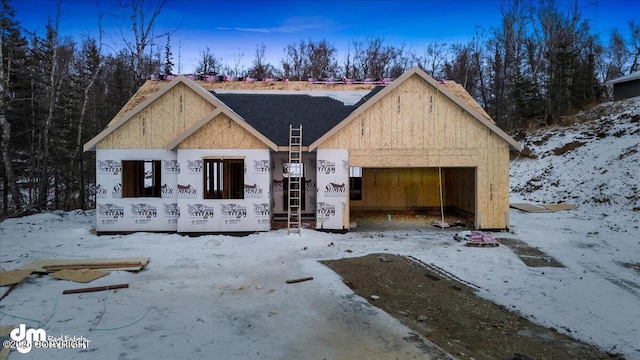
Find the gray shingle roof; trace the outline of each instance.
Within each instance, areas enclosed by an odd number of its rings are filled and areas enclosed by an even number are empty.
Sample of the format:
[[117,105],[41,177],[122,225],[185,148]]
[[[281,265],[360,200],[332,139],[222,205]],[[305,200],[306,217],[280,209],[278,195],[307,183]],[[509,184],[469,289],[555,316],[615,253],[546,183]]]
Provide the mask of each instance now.
[[344,119],[354,110],[365,102],[384,87],[376,87],[360,101],[354,105],[346,105],[342,102],[329,97],[321,97],[302,94],[261,94],[217,93],[212,91],[212,94],[245,120],[254,128],[279,146],[287,146],[289,142],[289,124],[295,127],[303,125],[303,145],[308,146]]

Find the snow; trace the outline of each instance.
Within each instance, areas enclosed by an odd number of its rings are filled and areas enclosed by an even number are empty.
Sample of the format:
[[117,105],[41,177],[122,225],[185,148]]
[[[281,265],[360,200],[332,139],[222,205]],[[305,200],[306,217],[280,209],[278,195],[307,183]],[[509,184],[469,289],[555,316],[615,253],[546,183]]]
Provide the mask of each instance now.
[[215,89],[214,92],[222,94],[256,94],[279,95],[306,95],[318,97],[329,97],[341,102],[345,105],[354,105],[363,99],[368,94],[372,91],[372,89],[362,90],[282,90],[257,90],[219,89]]
[[[559,201],[578,205],[576,210],[548,213],[526,213],[512,208],[510,233],[494,233],[495,238],[507,237],[524,241],[560,261],[565,268],[527,267],[508,247],[470,248],[453,240],[456,229],[404,230],[334,234],[305,230],[299,235],[280,230],[239,237],[217,235],[190,237],[173,234],[138,233],[129,235],[95,236],[90,231],[95,225],[95,211],[50,212],[0,222],[0,265],[3,271],[13,270],[41,258],[151,257],[147,268],[137,273],[117,271],[85,285],[32,274],[1,301],[0,325],[4,326],[24,323],[29,327],[46,329],[48,335],[83,336],[91,341],[89,349],[34,349],[25,355],[12,352],[8,358],[41,359],[102,359],[193,358],[261,359],[304,358],[425,358],[416,343],[405,340],[411,331],[394,318],[353,293],[336,274],[317,261],[382,252],[409,255],[433,265],[479,288],[478,295],[503,305],[529,319],[631,359],[640,359],[640,288],[638,268],[640,248],[640,172],[640,121],[640,97],[618,104],[603,104],[597,120],[528,136],[525,143],[539,158],[521,158],[511,161],[512,202],[554,203]],[[64,289],[129,283],[129,289],[69,295],[61,295]],[[552,150],[576,140],[586,144],[557,157]],[[313,280],[289,285],[284,281],[312,275]]]

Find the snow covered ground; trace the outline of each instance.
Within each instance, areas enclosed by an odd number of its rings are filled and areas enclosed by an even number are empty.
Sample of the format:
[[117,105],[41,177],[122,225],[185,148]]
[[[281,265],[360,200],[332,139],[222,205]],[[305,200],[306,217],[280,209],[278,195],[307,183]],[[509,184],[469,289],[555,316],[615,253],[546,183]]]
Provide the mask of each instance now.
[[[148,267],[139,273],[117,271],[85,285],[38,275],[30,275],[0,302],[0,325],[5,326],[23,323],[29,327],[46,329],[47,335],[83,336],[91,341],[89,349],[35,349],[25,355],[12,351],[8,359],[149,359],[153,358],[192,359],[348,359],[427,358],[408,337],[410,330],[389,315],[357,296],[330,270],[317,261],[380,252],[409,255],[433,264],[480,288],[479,295],[517,311],[531,320],[632,359],[640,359],[640,144],[640,97],[622,104],[603,104],[600,120],[531,136],[524,141],[537,157],[512,160],[512,202],[554,203],[560,201],[579,205],[575,210],[551,213],[527,213],[511,209],[511,233],[494,234],[524,241],[559,260],[565,268],[528,268],[508,247],[470,248],[453,240],[454,230],[398,230],[382,232],[353,232],[341,235],[306,230],[300,236],[281,230],[241,237],[221,236],[186,237],[175,234],[139,234],[97,237],[90,232],[96,220],[94,211],[51,212],[0,222],[0,265],[3,271],[13,270],[41,258],[151,257]],[[129,289],[62,296],[64,289],[128,283]],[[586,144],[556,156],[553,150],[577,140]],[[285,280],[313,276],[313,281],[287,285]]]

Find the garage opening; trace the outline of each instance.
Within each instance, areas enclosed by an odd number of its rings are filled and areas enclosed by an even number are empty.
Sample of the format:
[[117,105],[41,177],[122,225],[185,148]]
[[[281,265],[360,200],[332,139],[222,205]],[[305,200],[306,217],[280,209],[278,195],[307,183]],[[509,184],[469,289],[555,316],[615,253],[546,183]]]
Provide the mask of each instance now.
[[394,214],[397,220],[412,218],[425,222],[430,226],[434,221],[441,220],[441,210],[446,222],[452,225],[458,223],[468,227],[474,227],[475,223],[476,201],[476,168],[470,167],[460,167],[435,168],[350,168],[350,219],[357,222],[367,218],[376,218],[389,221],[394,219]]

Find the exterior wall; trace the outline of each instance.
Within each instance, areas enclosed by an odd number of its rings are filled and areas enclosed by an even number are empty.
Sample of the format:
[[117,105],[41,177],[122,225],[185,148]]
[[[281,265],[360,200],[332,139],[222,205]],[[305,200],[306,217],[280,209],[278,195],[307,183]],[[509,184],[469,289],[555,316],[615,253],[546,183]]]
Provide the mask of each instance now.
[[413,208],[440,207],[439,184],[438,168],[364,168],[362,182],[362,200],[350,200],[351,209],[370,209],[391,210]]
[[[269,150],[233,149],[178,149],[177,159],[181,169],[178,179],[177,201],[182,213],[178,221],[177,230],[182,233],[193,232],[231,232],[264,231],[270,230],[271,216],[270,198],[271,171]],[[224,157],[244,157],[245,169],[244,180],[245,188],[244,199],[203,199],[203,157]]]
[[180,134],[186,130],[204,116],[216,109],[213,105],[185,85],[180,83],[137,114],[97,144],[97,149],[162,149]]
[[343,149],[318,149],[317,154],[317,163],[316,167],[317,175],[317,198],[316,229],[345,230],[349,228],[349,199],[348,194],[349,174],[348,151]]
[[[177,231],[177,220],[180,215],[180,209],[177,204],[176,189],[177,180],[180,169],[177,165],[176,153],[160,149],[137,150],[133,151],[125,149],[115,150],[98,149],[96,155],[96,205],[97,212],[96,231],[102,232],[157,231]],[[162,197],[128,198],[122,198],[122,160],[162,160],[161,181],[162,185]]]
[[476,168],[443,168],[442,171],[444,175],[444,188],[445,206],[452,206],[469,213],[475,213],[476,195]]
[[[288,162],[288,153],[283,152],[271,153],[272,185],[272,210],[274,214],[283,214],[287,213],[284,200],[284,182],[288,180],[283,175],[283,170],[284,164]],[[302,211],[302,214],[312,215],[316,213],[316,198],[317,194],[316,177],[316,153],[302,153],[302,159],[306,167],[305,180],[305,207]]]
[[[319,150],[324,149],[348,149],[348,161],[350,165],[366,168],[408,168],[423,167],[476,168],[476,228],[508,228],[509,194],[508,180],[509,173],[508,168],[509,152],[508,143],[494,133],[478,120],[417,75],[413,75],[358,116],[319,146]],[[473,179],[466,179],[464,183],[471,183]],[[472,192],[463,190],[467,195]]]
[[252,134],[243,128],[224,114],[220,114],[199,129],[181,143],[179,144],[178,148],[185,149],[268,149],[267,145]]
[[634,80],[613,84],[613,89],[614,99],[616,101],[634,97],[640,96],[640,79]]

